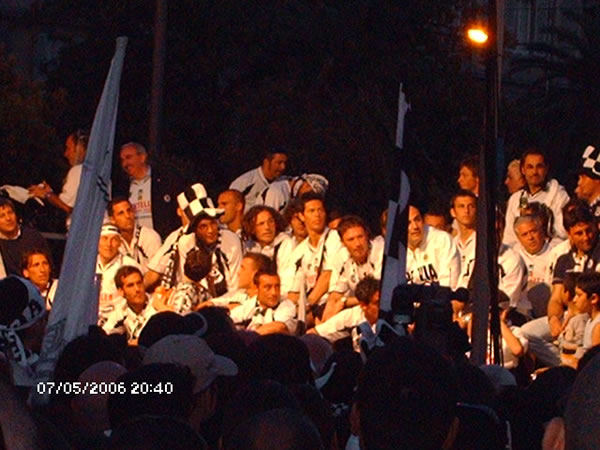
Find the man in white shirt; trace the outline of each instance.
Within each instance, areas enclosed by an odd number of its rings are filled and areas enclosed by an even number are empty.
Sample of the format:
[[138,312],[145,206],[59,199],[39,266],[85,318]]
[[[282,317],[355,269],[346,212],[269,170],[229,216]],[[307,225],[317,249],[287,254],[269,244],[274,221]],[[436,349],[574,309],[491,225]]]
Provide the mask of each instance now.
[[108,314],[107,319],[102,328],[109,334],[116,333],[124,333],[131,344],[136,344],[141,331],[149,319],[157,312],[149,302],[149,298],[144,289],[143,279],[141,271],[135,267],[126,265],[119,268],[115,276],[115,284],[118,290],[119,296],[115,302],[115,309]]
[[136,223],[133,208],[129,200],[124,197],[114,197],[108,204],[107,209],[110,221],[116,225],[119,230],[122,240],[120,251],[123,254],[127,255],[136,261],[141,268],[144,274],[147,270],[146,268],[149,261],[157,252],[161,246],[161,239],[159,234],[154,230]]
[[258,272],[254,275],[254,282],[257,287],[257,292],[256,299],[248,301],[231,311],[231,318],[236,325],[256,332],[262,335],[269,334],[290,334],[295,331],[296,323],[295,319],[296,313],[296,308],[293,302],[289,300],[281,298],[280,285],[279,277],[275,271],[264,271]]
[[261,166],[242,174],[231,183],[230,189],[238,190],[245,198],[245,209],[246,211],[256,204],[258,197],[269,185],[283,174],[286,168],[288,158],[286,149],[280,148],[276,148],[265,152]]
[[338,226],[337,231],[345,248],[347,249],[350,256],[338,269],[336,274],[331,279],[327,303],[322,318],[324,322],[344,309],[356,306],[360,303],[355,295],[356,288],[360,281],[368,277],[380,279],[382,267],[384,247],[382,241],[369,241],[369,229],[360,217],[348,215],[342,218]]
[[428,284],[435,283],[455,289],[457,285],[460,269],[460,257],[457,247],[448,233],[436,229],[424,224],[420,211],[410,204],[409,209],[408,240],[406,264],[407,277],[408,283],[421,284]]
[[324,196],[327,191],[329,183],[325,177],[319,174],[304,174],[302,175],[293,177],[287,180],[279,180],[272,183],[260,193],[257,199],[257,204],[261,204],[271,207],[280,213],[284,210],[290,200],[297,198],[308,192],[314,192]]
[[569,197],[564,187],[559,184],[557,180],[553,179],[548,180],[549,165],[544,154],[539,150],[533,148],[525,151],[521,158],[521,170],[526,182],[526,186],[512,194],[508,200],[504,233],[502,242],[511,247],[517,243],[517,239],[515,235],[513,226],[515,218],[521,214],[520,208],[526,208],[528,203],[536,201],[544,204],[550,208],[554,217],[554,228],[552,238],[556,236],[564,240],[567,236],[563,226],[562,207],[568,202]]
[[452,197],[450,212],[456,223],[459,230],[453,239],[459,251],[461,260],[460,266],[461,270],[458,282],[458,287],[467,288],[474,267],[476,246],[476,225],[477,197],[470,191],[462,190]]

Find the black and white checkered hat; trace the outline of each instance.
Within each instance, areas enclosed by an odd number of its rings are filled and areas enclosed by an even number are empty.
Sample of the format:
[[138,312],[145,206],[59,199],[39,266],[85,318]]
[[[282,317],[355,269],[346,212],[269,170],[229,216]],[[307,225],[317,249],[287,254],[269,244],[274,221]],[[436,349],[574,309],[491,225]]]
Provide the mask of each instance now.
[[196,183],[188,188],[177,196],[178,205],[190,221],[190,225],[188,228],[188,233],[192,232],[195,228],[195,223],[203,217],[217,218],[224,213],[224,210],[219,208],[215,208],[212,200],[208,196],[205,187],[200,183]]
[[582,157],[582,166],[579,172],[588,176],[595,179],[600,179],[600,150],[593,146],[589,145],[584,151]]

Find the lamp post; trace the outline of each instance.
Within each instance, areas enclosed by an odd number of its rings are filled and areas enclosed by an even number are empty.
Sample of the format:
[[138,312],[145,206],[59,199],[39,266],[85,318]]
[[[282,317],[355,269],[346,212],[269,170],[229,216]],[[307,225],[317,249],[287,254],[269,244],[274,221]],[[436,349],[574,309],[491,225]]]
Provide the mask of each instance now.
[[[477,213],[477,235],[476,258],[474,270],[472,346],[471,361],[478,365],[486,363],[488,354],[493,363],[501,364],[500,330],[498,303],[498,241],[502,237],[497,234],[496,213],[496,158],[498,146],[499,102],[499,76],[497,56],[498,56],[496,25],[496,0],[488,0],[488,18],[487,27],[475,26],[468,29],[467,35],[472,44],[483,48],[485,56],[486,80],[486,103],[484,121],[485,144],[480,149],[480,167],[479,172],[480,182],[479,203]],[[488,347],[488,323],[491,337]]]

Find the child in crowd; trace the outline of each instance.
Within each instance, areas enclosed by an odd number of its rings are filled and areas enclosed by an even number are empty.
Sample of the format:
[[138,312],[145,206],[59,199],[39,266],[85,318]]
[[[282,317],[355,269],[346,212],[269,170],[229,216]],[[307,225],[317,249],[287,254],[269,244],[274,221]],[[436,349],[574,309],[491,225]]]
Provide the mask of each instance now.
[[583,333],[583,350],[582,354],[594,346],[600,344],[600,273],[596,272],[585,273],[579,276],[576,283],[575,296],[575,303],[578,309],[585,309],[590,315],[590,319],[588,320]]
[[564,303],[569,305],[569,314],[566,320],[563,330],[558,338],[559,346],[561,353],[561,364],[576,368],[578,360],[582,355],[583,351],[583,338],[585,326],[589,319],[589,315],[585,305],[582,310],[578,307],[578,303],[574,301],[576,294],[576,285],[579,273],[572,272],[566,274],[563,284],[564,292]]

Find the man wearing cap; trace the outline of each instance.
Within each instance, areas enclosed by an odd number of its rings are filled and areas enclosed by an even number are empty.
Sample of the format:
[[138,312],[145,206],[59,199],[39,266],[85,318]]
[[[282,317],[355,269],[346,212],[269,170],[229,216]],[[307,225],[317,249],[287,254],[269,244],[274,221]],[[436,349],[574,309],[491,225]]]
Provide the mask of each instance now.
[[143,273],[145,273],[148,262],[161,247],[161,239],[159,234],[154,230],[142,225],[136,223],[133,208],[128,198],[116,196],[107,204],[107,210],[110,221],[118,227],[122,239],[121,243],[120,252],[136,260],[141,268]]
[[155,281],[167,272],[170,261],[177,261],[174,270],[174,279],[178,282],[182,280],[185,261],[188,253],[195,248],[202,246],[212,253],[213,267],[210,275],[214,283],[216,295],[221,295],[237,286],[237,273],[242,256],[242,245],[236,234],[228,230],[219,228],[218,217],[224,213],[222,209],[215,208],[213,203],[202,184],[196,183],[178,196],[178,202],[183,213],[189,221],[188,226],[177,242],[176,251],[174,247],[168,252],[159,251],[160,258],[155,258],[148,264],[148,268],[155,273],[153,277]]
[[119,251],[121,244],[121,237],[118,228],[112,224],[105,224],[102,226],[100,238],[98,245],[98,254],[96,270],[96,276],[101,279],[101,284],[99,300],[99,325],[102,326],[106,320],[109,313],[115,310],[114,300],[118,297],[119,293],[115,281],[115,276],[120,267],[124,265],[130,265],[139,268],[136,261],[126,255],[122,255]]
[[257,288],[256,300],[250,299],[241,305],[235,308],[231,312],[231,317],[234,323],[238,326],[246,329],[251,330],[263,335],[268,334],[289,334],[295,331],[296,323],[295,319],[296,313],[296,307],[294,303],[287,299],[281,299],[280,280],[276,272],[267,270],[268,271],[259,271],[254,274],[253,281]]
[[22,255],[26,252],[35,249],[41,249],[49,253],[48,244],[41,234],[35,229],[27,226],[21,226],[17,216],[14,203],[9,199],[4,197],[0,197],[0,279],[10,275],[20,275],[21,271],[20,267]]
[[35,366],[39,358],[47,316],[44,302],[37,288],[30,281],[12,275],[0,281],[0,351],[10,363],[15,386],[30,387],[34,385]]
[[319,174],[304,174],[299,176],[293,177],[288,180],[279,180],[272,183],[260,193],[257,199],[257,204],[262,204],[270,207],[281,213],[285,208],[291,199],[297,198],[308,192],[314,192],[324,196],[327,191],[329,183],[325,177]]
[[511,247],[515,245],[517,241],[513,226],[515,218],[522,214],[520,209],[526,207],[529,202],[537,202],[545,204],[552,211],[554,218],[554,228],[551,238],[556,236],[564,240],[567,236],[563,226],[562,215],[562,208],[569,201],[569,196],[563,186],[559,184],[557,180],[553,179],[548,180],[549,165],[546,157],[542,151],[535,148],[530,148],[524,152],[520,160],[521,164],[521,171],[524,176],[526,183],[525,187],[512,194],[507,203],[505,227],[502,242]]
[[274,181],[282,175],[286,168],[288,158],[286,149],[281,148],[276,148],[265,152],[261,166],[247,172],[235,179],[230,185],[230,189],[238,190],[245,198],[245,209],[246,211],[257,203],[259,195]]
[[216,403],[218,392],[218,386],[215,382],[218,376],[235,376],[238,372],[238,367],[231,359],[215,354],[204,340],[194,335],[170,335],[161,339],[148,348],[144,354],[143,364],[162,363],[171,363],[181,365],[189,368],[196,379],[194,389],[194,404],[189,423],[196,431],[200,431],[202,423],[206,422],[216,412]]
[[141,331],[150,317],[157,312],[149,302],[149,298],[144,289],[142,273],[138,268],[132,266],[124,265],[119,268],[114,279],[119,295],[114,301],[115,306],[114,310],[107,315],[107,319],[102,327],[108,334],[117,333],[122,334],[124,333],[131,344],[136,344]]
[[124,195],[129,199],[135,213],[136,223],[155,230],[164,238],[178,226],[178,220],[174,213],[175,197],[179,191],[178,186],[182,179],[176,174],[166,171],[164,167],[156,165],[151,167],[148,161],[148,154],[144,146],[135,142],[129,142],[122,146],[120,152],[121,167],[129,179],[120,179],[118,173],[113,185],[113,195]]
[[600,217],[600,151],[593,146],[588,146],[584,151],[582,158],[582,166],[579,173],[577,186],[575,191],[576,197],[583,200],[588,203],[595,217]]

